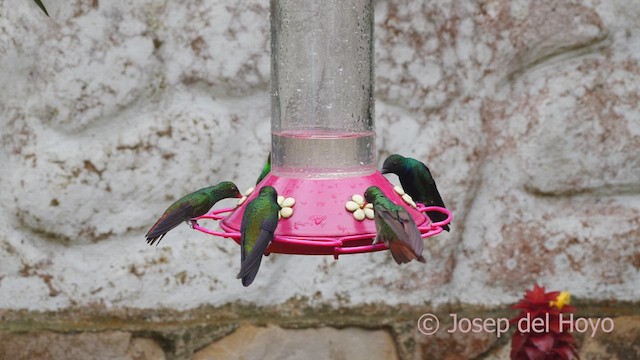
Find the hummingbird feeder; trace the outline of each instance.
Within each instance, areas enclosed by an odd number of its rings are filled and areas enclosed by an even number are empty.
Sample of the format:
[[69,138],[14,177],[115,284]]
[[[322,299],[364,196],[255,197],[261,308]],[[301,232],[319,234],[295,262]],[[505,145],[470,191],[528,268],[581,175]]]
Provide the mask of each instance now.
[[[376,234],[371,206],[364,203],[363,194],[368,187],[377,185],[392,202],[405,207],[416,223],[423,238],[439,234],[452,217],[446,208],[417,204],[399,187],[394,187],[376,168],[374,116],[374,77],[373,0],[270,0],[271,37],[271,131],[272,135],[271,172],[233,208],[215,210],[197,219],[211,219],[219,221],[221,231],[216,231],[194,224],[195,229],[209,234],[233,239],[240,243],[240,226],[246,204],[258,195],[258,189],[269,184],[277,190],[281,207],[279,223],[267,253],[318,255],[334,255],[374,252],[388,249],[384,243],[372,244]],[[447,215],[446,220],[433,224],[424,211],[439,211]]]

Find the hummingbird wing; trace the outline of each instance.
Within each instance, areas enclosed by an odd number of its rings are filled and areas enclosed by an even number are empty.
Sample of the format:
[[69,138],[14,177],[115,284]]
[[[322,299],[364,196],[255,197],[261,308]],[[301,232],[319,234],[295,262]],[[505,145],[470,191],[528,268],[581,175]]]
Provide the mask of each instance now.
[[427,166],[421,163],[420,170],[418,173],[418,175],[422,181],[423,192],[429,203],[428,205],[432,205],[436,206],[445,207],[444,203],[441,197],[437,188],[436,182]]
[[159,242],[166,233],[174,228],[184,221],[189,220],[192,216],[193,208],[187,203],[181,205],[176,209],[165,212],[161,218],[156,222],[146,235],[147,241],[151,246],[157,241]]
[[257,185],[270,173],[271,169],[271,152],[269,152],[266,163],[265,164],[256,182],[256,186]]
[[242,278],[242,283],[245,287],[250,285],[254,280],[260,267],[262,258],[268,246],[274,237],[274,233],[278,223],[277,217],[275,217],[275,221],[272,219],[266,219],[261,221],[260,232],[254,245],[251,251],[247,255],[243,246],[241,254],[241,268],[236,278]]
[[[421,202],[427,206],[436,206],[446,208],[441,196],[438,191],[436,183],[430,171],[426,165],[421,162],[418,168],[417,173],[414,178],[418,182],[411,187],[418,189],[413,191],[418,192],[417,197],[410,193],[409,193],[415,200]],[[427,215],[431,220],[433,222],[438,222],[446,220],[447,215],[437,211],[427,211]],[[449,225],[444,225],[443,230],[450,231]]]
[[420,232],[413,219],[407,212],[394,209],[389,209],[385,207],[379,207],[374,210],[392,231],[395,235],[394,239],[388,239],[387,243],[394,259],[399,264],[406,263],[414,259],[422,262],[426,262],[422,256],[424,244]]

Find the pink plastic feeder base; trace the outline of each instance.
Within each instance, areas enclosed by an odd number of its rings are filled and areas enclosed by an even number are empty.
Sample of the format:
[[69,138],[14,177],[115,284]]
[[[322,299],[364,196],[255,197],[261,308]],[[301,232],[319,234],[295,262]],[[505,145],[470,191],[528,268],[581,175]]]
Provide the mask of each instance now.
[[[443,226],[451,221],[451,211],[440,207],[425,207],[418,203],[418,210],[410,206],[394,191],[393,186],[379,171],[367,176],[333,179],[287,178],[270,173],[256,188],[241,206],[216,210],[198,218],[218,220],[222,231],[213,231],[196,224],[195,229],[212,235],[231,238],[240,243],[240,228],[245,206],[258,195],[260,188],[267,185],[273,186],[281,196],[294,198],[293,215],[287,219],[283,218],[279,221],[274,238],[266,253],[275,253],[313,255],[332,255],[337,259],[339,255],[380,251],[388,249],[383,243],[372,245],[376,232],[374,220],[366,219],[358,222],[345,206],[355,193],[363,196],[368,187],[377,186],[396,204],[404,206],[414,219],[424,238],[439,234]],[[447,219],[438,223],[431,223],[430,219],[423,213],[427,211],[439,211],[447,215]]]

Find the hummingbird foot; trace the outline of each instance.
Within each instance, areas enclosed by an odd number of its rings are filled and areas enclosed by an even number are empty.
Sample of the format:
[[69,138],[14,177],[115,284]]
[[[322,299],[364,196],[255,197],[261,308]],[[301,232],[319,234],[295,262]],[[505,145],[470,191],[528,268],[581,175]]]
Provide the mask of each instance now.
[[197,220],[192,219],[187,221],[188,224],[193,230],[196,225],[200,225],[197,222]]

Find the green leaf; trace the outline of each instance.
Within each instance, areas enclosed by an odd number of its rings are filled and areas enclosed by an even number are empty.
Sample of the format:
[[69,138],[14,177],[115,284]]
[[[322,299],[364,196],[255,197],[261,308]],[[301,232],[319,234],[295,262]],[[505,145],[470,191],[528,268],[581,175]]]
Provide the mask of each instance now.
[[44,5],[41,0],[34,0],[34,1],[42,10],[48,17],[49,15]]

